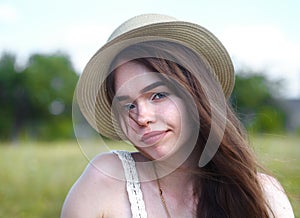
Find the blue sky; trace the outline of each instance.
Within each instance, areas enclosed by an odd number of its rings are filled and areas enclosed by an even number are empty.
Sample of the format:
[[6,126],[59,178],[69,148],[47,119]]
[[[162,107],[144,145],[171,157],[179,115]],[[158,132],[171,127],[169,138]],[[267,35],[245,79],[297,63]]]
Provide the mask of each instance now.
[[300,0],[267,0],[263,1],[259,0],[246,1],[230,0],[225,1],[219,0],[202,1],[198,0],[173,1],[169,0],[138,0],[116,1],[87,0],[83,1],[65,0],[0,0],[0,52],[9,51],[16,54],[20,63],[25,62],[31,53],[49,53],[57,51],[62,51],[69,54],[76,70],[80,73],[89,59],[106,41],[112,31],[124,21],[136,15],[144,13],[160,13],[169,15],[182,20],[198,23],[213,32],[223,43],[232,57],[236,68],[245,67],[260,71],[265,71],[271,79],[284,79],[286,83],[283,91],[289,97],[300,97],[300,30],[298,22],[300,21]]

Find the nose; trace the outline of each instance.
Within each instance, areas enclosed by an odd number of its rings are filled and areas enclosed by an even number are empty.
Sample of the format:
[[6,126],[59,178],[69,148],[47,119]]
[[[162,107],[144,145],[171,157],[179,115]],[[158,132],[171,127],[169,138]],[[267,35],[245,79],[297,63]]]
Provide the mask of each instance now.
[[149,102],[144,102],[138,102],[137,105],[137,109],[133,112],[131,116],[134,121],[140,126],[147,126],[155,121],[155,114],[154,109]]

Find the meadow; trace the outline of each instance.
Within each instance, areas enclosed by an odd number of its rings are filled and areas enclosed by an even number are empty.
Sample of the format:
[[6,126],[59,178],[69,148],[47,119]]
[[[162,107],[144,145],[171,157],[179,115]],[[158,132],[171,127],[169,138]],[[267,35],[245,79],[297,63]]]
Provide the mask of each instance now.
[[[88,162],[81,151],[76,141],[70,141],[66,142],[38,142],[8,143],[1,143],[0,150],[0,217],[19,218],[52,218],[59,217],[62,205],[67,194],[72,185],[81,174]],[[253,147],[263,165],[267,167],[273,175],[277,177],[289,195],[296,217],[300,217],[300,137],[288,136],[261,135],[251,137]],[[122,149],[122,145],[117,145],[112,149]]]

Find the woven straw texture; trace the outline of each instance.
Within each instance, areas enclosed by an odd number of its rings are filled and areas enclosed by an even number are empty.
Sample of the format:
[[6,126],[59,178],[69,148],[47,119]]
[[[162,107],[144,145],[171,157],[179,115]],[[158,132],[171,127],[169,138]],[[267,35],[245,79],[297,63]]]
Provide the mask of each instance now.
[[135,17],[127,21],[120,26],[113,32],[108,41],[104,46],[100,48],[87,64],[78,82],[76,90],[76,95],[79,106],[82,113],[88,122],[97,132],[106,137],[119,140],[124,138],[120,129],[114,117],[111,112],[111,108],[105,95],[105,89],[103,82],[108,74],[109,66],[116,55],[125,48],[136,43],[155,40],[164,40],[181,44],[191,49],[199,55],[212,71],[220,83],[226,98],[230,97],[234,84],[234,69],[230,57],[222,43],[210,32],[206,29],[196,24],[177,20],[169,16],[154,14],[148,14]]

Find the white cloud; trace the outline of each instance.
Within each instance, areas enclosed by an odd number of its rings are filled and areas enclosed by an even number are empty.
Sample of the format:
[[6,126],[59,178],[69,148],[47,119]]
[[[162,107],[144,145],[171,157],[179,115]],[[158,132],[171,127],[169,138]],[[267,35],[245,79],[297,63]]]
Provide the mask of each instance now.
[[13,23],[19,20],[20,16],[16,8],[11,5],[7,4],[0,4],[0,23],[9,23],[7,24]]
[[300,96],[300,67],[299,56],[300,46],[299,42],[295,42],[288,38],[280,29],[273,26],[236,26],[226,29],[224,32],[221,39],[228,49],[230,54],[233,58],[237,68],[246,66],[255,70],[266,72],[270,78],[285,79],[288,84],[286,88],[288,92],[288,96]]

